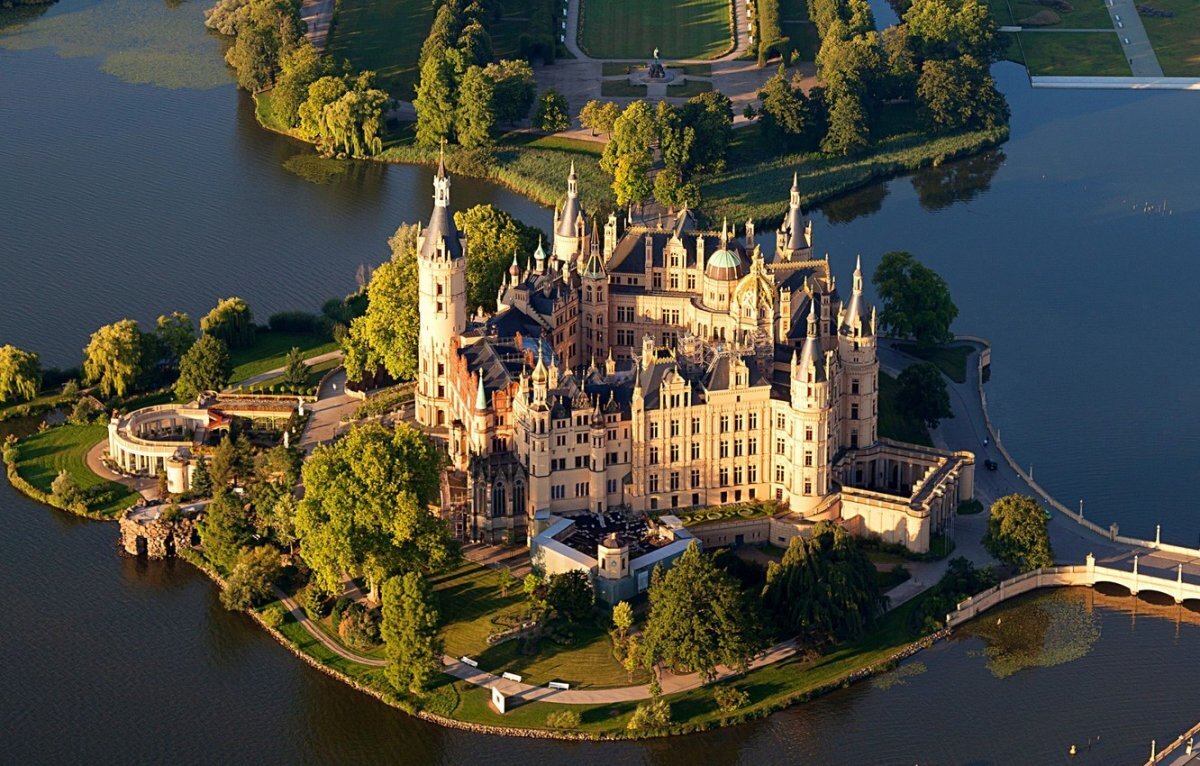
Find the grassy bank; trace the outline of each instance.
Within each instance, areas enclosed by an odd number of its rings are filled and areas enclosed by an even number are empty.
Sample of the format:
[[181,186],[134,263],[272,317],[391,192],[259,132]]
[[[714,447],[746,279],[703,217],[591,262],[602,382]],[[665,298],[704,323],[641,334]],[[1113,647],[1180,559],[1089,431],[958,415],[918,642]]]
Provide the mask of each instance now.
[[914,344],[904,343],[897,343],[894,348],[904,353],[922,360],[933,363],[938,369],[955,382],[960,384],[966,382],[966,362],[973,350],[971,346],[959,345],[950,345],[940,346],[930,349],[923,349]]
[[[793,172],[797,173],[802,203],[806,207],[850,191],[869,183],[976,153],[1004,141],[1009,134],[1007,127],[992,131],[979,131],[935,137],[909,133],[882,140],[864,153],[847,157],[826,155],[820,153],[786,154],[750,162],[732,163],[729,172],[701,183],[702,208],[711,221],[727,217],[732,221],[744,221],[752,217],[760,228],[778,223],[786,209],[787,192],[791,185]],[[757,136],[755,128],[739,130],[738,143],[753,143]]]
[[1149,0],[1146,4],[1157,10],[1174,13],[1173,17],[1160,17],[1142,13],[1141,18],[1156,55],[1166,76],[1200,77],[1200,4],[1192,0]]
[[[98,476],[87,466],[86,457],[91,448],[106,437],[107,429],[106,425],[61,425],[32,435],[21,440],[17,446],[17,458],[14,465],[9,466],[10,479],[15,487],[36,500],[77,513],[85,509],[83,515],[100,518],[111,517],[134,503],[139,495],[123,485]],[[59,472],[65,470],[80,488],[84,497],[84,506],[72,508],[53,500],[50,493],[52,484]]]
[[286,365],[287,355],[293,347],[299,347],[304,359],[337,350],[339,344],[327,338],[311,334],[260,330],[256,336],[255,343],[249,347],[232,350],[231,356],[234,367],[231,382],[235,383]]

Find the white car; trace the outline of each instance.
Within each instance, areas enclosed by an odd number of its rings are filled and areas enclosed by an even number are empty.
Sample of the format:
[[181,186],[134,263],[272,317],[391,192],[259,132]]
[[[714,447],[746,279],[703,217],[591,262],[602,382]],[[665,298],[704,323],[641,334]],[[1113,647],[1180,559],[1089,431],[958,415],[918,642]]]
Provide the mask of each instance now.
[[1121,22],[1121,19],[1119,15],[1114,15],[1114,18],[1118,23]]
[[1123,22],[1122,22],[1118,20],[1117,23],[1117,27],[1119,28],[1123,28]]
[[1125,37],[1126,38],[1123,38],[1125,44],[1127,45],[1131,44],[1129,38]]

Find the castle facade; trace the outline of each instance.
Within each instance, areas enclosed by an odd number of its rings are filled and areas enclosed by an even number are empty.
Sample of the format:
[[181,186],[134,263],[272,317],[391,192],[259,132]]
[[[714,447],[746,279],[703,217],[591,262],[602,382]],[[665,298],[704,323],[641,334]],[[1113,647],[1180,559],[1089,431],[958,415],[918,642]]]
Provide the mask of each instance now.
[[451,464],[443,484],[443,506],[463,539],[527,541],[551,515],[562,518],[624,510],[656,517],[692,508],[771,500],[781,509],[765,532],[778,545],[819,519],[838,519],[858,534],[873,534],[922,552],[973,490],[973,457],[879,438],[879,371],[875,311],[864,298],[862,269],[856,265],[847,296],[843,299],[827,258],[814,258],[811,223],[803,214],[796,185],[767,255],[751,221],[736,229],[702,230],[689,210],[652,226],[633,225],[612,215],[600,228],[583,210],[573,167],[563,203],[556,208],[550,254],[540,245],[524,264],[515,257],[500,289],[495,313],[469,312],[466,303],[466,266],[471,244],[456,230],[450,208],[450,179],[440,166],[434,182],[434,212],[418,239],[420,294],[420,357],[415,419],[447,444]]

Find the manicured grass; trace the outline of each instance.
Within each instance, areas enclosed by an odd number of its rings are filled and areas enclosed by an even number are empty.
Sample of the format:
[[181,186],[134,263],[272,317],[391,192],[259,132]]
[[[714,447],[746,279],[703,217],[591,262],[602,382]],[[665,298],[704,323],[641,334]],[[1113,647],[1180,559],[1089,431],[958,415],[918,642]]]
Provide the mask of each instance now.
[[622,97],[639,98],[644,98],[647,94],[647,89],[645,85],[633,84],[623,79],[619,80],[601,80],[601,95],[606,98],[618,98]]
[[[728,219],[742,221],[752,218],[761,226],[769,226],[780,220],[787,206],[780,201],[791,186],[793,172],[797,173],[802,204],[807,206],[853,190],[873,181],[978,152],[1007,138],[1007,128],[934,137],[911,133],[885,138],[863,153],[847,157],[826,155],[816,152],[763,157],[757,145],[758,133],[754,127],[735,131],[735,143],[731,148],[731,168],[725,174],[701,180],[702,206],[710,220]],[[894,122],[903,123],[897,115]]]
[[919,420],[901,411],[896,402],[898,388],[896,379],[881,371],[879,375],[879,407],[878,430],[879,436],[903,442],[928,446],[932,446],[932,441],[927,429]]
[[107,480],[93,473],[85,462],[88,451],[107,436],[107,425],[62,425],[32,435],[19,442],[16,469],[19,476],[41,492],[50,493],[53,481],[61,470],[65,470],[81,489],[108,493],[103,502],[89,506],[89,510],[106,515],[111,515],[132,505],[139,495],[121,484]]
[[1033,32],[1019,34],[1020,45],[1025,57],[1025,63],[1030,75],[1063,76],[1130,76],[1131,72],[1121,47],[1117,32],[1065,33]]
[[914,344],[896,344],[896,348],[904,353],[934,364],[942,372],[955,382],[960,384],[966,382],[966,362],[972,351],[972,347],[961,345],[945,345],[926,350],[921,348]]
[[1169,18],[1160,18],[1141,13],[1141,19],[1160,63],[1166,76],[1200,76],[1200,4],[1193,0],[1145,0],[1144,4],[1154,9],[1174,12],[1176,16]]
[[1069,0],[1074,10],[1062,11],[1042,5],[1034,0],[987,0],[988,9],[998,26],[1017,25],[1041,11],[1050,10],[1057,14],[1062,20],[1058,23],[1045,27],[1049,29],[1093,29],[1108,30],[1114,27],[1104,0]]
[[235,383],[265,372],[282,367],[286,364],[286,357],[292,347],[299,347],[305,359],[338,349],[337,343],[320,336],[300,333],[276,332],[268,330],[260,330],[253,345],[246,348],[232,350],[231,355],[234,368],[231,382]]
[[624,686],[631,682],[628,675],[612,655],[612,643],[605,629],[598,624],[589,624],[573,627],[574,639],[570,645],[562,645],[547,637],[540,639],[536,656],[520,655],[516,639],[490,647],[486,642],[487,636],[503,629],[494,619],[501,616],[520,617],[527,611],[525,597],[519,582],[510,588],[507,597],[500,594],[497,571],[474,564],[467,564],[453,572],[431,579],[432,586],[439,595],[446,654],[456,657],[466,655],[478,661],[481,669],[494,673],[513,672],[523,676],[526,683],[541,685],[553,680],[567,681],[575,688]]
[[670,83],[667,88],[667,95],[670,97],[679,97],[688,98],[696,96],[702,93],[713,91],[713,86],[711,81],[687,79],[681,84]]
[[595,58],[625,58],[650,60],[655,48],[659,48],[660,58],[714,58],[729,50],[731,45],[730,3],[725,0],[660,0],[656,2],[641,0],[584,0],[581,9],[580,47]]
[[590,155],[597,158],[603,154],[604,142],[582,140],[553,135],[542,135],[534,133],[514,131],[503,135],[499,139],[499,143],[506,146],[515,146],[531,148],[546,149]]
[[419,77],[417,62],[421,47],[430,30],[436,6],[426,0],[339,0],[333,31],[328,46],[328,52],[335,61],[349,60],[355,70],[375,70],[380,85],[398,99],[409,100],[414,96],[413,88]]
[[[341,365],[342,361],[339,357],[323,361],[316,364],[308,365],[308,374],[304,383],[300,388],[315,388],[325,374]],[[268,379],[257,385],[267,387],[278,384],[283,385],[283,372],[278,375]]]

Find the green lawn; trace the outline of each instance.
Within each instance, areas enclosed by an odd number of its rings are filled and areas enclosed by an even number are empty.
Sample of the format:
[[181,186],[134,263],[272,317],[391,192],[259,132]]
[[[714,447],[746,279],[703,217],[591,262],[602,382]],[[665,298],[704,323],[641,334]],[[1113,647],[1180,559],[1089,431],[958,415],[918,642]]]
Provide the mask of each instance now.
[[349,60],[354,69],[376,71],[381,86],[397,98],[411,101],[414,86],[419,77],[417,62],[421,47],[428,34],[434,17],[435,5],[427,0],[339,0],[332,34],[329,41],[328,52],[335,61]]
[[881,371],[879,375],[879,406],[878,429],[879,436],[903,442],[928,446],[932,446],[932,441],[927,429],[919,420],[900,411],[896,399],[898,389],[896,379]]
[[1095,29],[1106,30],[1113,29],[1113,23],[1103,0],[1069,0],[1072,10],[1066,11],[1050,8],[1033,0],[988,0],[987,5],[998,26],[1018,25],[1042,11],[1051,10],[1060,17],[1061,21],[1043,28],[1056,29]]
[[299,347],[305,359],[338,349],[338,344],[326,338],[310,334],[281,332],[266,330],[260,330],[253,345],[246,348],[232,350],[231,355],[234,368],[231,382],[235,383],[265,372],[282,367],[286,364],[286,357],[292,347]]
[[[303,389],[307,388],[315,390],[321,379],[325,374],[341,365],[343,361],[339,358],[333,358],[308,366],[308,374],[304,383],[298,388]],[[275,385],[283,385],[283,373],[259,383],[254,387],[269,387]]]
[[492,621],[499,616],[519,616],[525,612],[525,598],[519,583],[510,589],[508,596],[501,596],[496,571],[473,564],[468,564],[452,572],[432,579],[431,584],[439,595],[446,654],[456,657],[466,655],[478,661],[481,669],[497,674],[508,671],[522,675],[526,683],[543,685],[553,680],[567,681],[575,688],[624,686],[631,682],[628,675],[613,656],[611,639],[599,624],[576,626],[574,640],[570,645],[562,645],[548,638],[541,639],[537,655],[525,656],[518,653],[518,642],[514,640],[490,647],[486,642],[486,636],[503,628]]
[[660,0],[656,2],[641,0],[583,0],[581,11],[580,47],[591,56],[598,58],[625,58],[650,60],[655,47],[659,48],[660,58],[714,58],[728,51],[731,45],[730,3],[726,0]]
[[1130,76],[1131,71],[1120,45],[1117,33],[1113,32],[1067,33],[1029,32],[1020,34],[1020,46],[1024,53],[1026,67],[1031,76]]
[[682,84],[669,84],[667,88],[667,95],[670,97],[676,97],[689,98],[714,90],[711,81],[686,79]]
[[1154,9],[1174,12],[1175,16],[1171,18],[1153,17],[1145,13],[1139,14],[1165,75],[1196,77],[1200,76],[1200,3],[1195,0],[1147,0],[1144,4]]
[[81,489],[106,493],[101,501],[88,507],[91,511],[109,515],[129,507],[138,497],[136,493],[122,485],[97,476],[86,464],[86,456],[89,450],[107,436],[107,425],[62,425],[30,436],[18,442],[17,474],[41,492],[50,493],[52,483],[61,469],[67,471]]
[[602,155],[605,143],[570,138],[554,135],[543,135],[526,132],[514,132],[503,134],[499,139],[499,143],[506,146],[516,146],[539,149],[548,149],[567,152],[590,155],[597,158]]
[[964,383],[966,379],[966,362],[972,351],[971,346],[957,345],[946,345],[927,350],[923,350],[914,344],[897,344],[896,349],[920,359],[933,363],[942,372],[957,383]]

